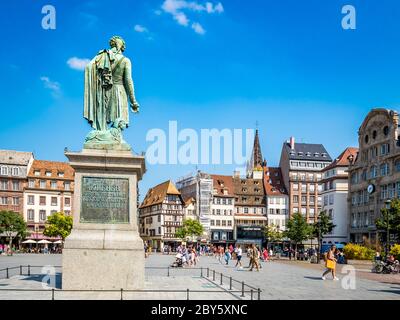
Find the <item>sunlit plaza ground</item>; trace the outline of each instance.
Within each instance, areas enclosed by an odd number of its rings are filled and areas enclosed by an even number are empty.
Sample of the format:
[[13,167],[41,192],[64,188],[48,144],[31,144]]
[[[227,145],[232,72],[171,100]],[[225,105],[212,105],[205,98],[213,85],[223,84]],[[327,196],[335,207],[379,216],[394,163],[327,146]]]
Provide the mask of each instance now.
[[[239,293],[229,294],[229,276],[238,281],[233,284],[235,290],[240,292],[242,280],[249,286],[261,289],[261,299],[321,299],[325,300],[338,299],[371,299],[400,300],[400,275],[380,275],[370,273],[370,266],[363,264],[351,266],[351,273],[342,273],[342,267],[348,270],[349,266],[339,266],[338,271],[339,281],[325,280],[321,280],[321,274],[324,269],[323,264],[318,265],[284,260],[268,262],[262,262],[262,270],[250,272],[247,267],[249,262],[247,258],[243,259],[243,269],[234,268],[235,261],[230,261],[228,266],[212,257],[201,257],[196,268],[203,268],[203,275],[206,276],[207,268],[225,274],[221,287],[219,273],[214,282],[210,271],[209,280],[200,277],[201,270],[188,267],[184,268],[167,268],[175,260],[173,255],[152,254],[146,260],[146,290],[157,289],[174,289],[182,291],[178,293],[166,292],[139,294],[125,294],[124,299],[186,299],[185,289],[196,291],[208,290],[215,291],[207,294],[195,293],[190,293],[190,299],[250,299],[249,294],[241,298]],[[10,279],[5,279],[5,271],[0,272],[0,299],[50,299],[52,295],[32,292],[6,291],[1,289],[42,289],[40,272],[41,268],[32,267],[31,276],[19,275],[19,268],[9,272]],[[41,266],[62,266],[62,255],[55,255],[33,254],[29,255],[15,255],[11,257],[0,256],[0,269],[22,265]],[[100,294],[95,295],[57,292],[58,298],[69,299],[114,299],[119,297],[118,293]],[[61,288],[61,268],[57,268],[57,275],[55,285],[56,290]],[[254,291],[254,299],[258,295]],[[23,273],[27,272],[24,268]]]

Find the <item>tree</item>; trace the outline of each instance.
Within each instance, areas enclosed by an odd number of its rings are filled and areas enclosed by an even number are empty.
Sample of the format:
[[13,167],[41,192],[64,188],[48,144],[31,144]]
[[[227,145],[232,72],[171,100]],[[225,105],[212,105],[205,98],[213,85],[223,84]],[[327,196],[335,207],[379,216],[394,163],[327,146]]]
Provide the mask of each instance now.
[[[0,233],[4,233],[9,239],[9,247],[12,248],[12,242],[13,238],[18,237],[24,238],[26,235],[27,226],[22,216],[16,212],[10,211],[0,211]],[[11,252],[12,255],[12,249]]]
[[322,238],[327,234],[331,232],[335,226],[332,222],[330,218],[326,213],[327,212],[323,211],[319,214],[318,219],[312,226],[312,236],[317,238],[318,240],[318,247],[317,258],[318,264],[320,261],[320,254],[322,243]]
[[308,224],[305,218],[299,213],[297,213],[292,216],[288,221],[286,226],[286,230],[283,233],[284,236],[288,238],[295,243],[295,248],[297,252],[297,245],[303,241],[309,239],[311,235],[313,230],[312,226]]
[[191,219],[185,219],[182,226],[176,230],[176,237],[183,239],[186,239],[187,237],[200,236],[203,234],[203,227],[200,223],[199,221]]
[[268,241],[269,242],[278,242],[282,241],[283,237],[283,233],[278,226],[276,226],[272,224],[265,227],[264,231],[265,237]]
[[400,199],[396,198],[390,201],[389,207],[385,207],[381,209],[381,217],[375,220],[375,224],[378,230],[386,232],[386,255],[389,251],[390,245],[390,233],[396,234],[400,237]]
[[71,233],[72,226],[73,224],[73,220],[71,216],[66,216],[63,212],[59,212],[53,214],[48,217],[46,222],[45,229],[43,233],[46,236],[52,237],[56,237],[60,236],[62,238],[63,242],[67,236]]

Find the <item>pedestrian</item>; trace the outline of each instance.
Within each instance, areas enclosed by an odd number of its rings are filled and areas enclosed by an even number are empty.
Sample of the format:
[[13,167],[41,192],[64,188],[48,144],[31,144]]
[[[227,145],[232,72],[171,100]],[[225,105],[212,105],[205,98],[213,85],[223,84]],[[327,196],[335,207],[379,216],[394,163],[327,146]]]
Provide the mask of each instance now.
[[224,258],[227,266],[229,263],[230,258],[231,260],[231,254],[228,248],[226,248],[225,253],[225,258]]
[[263,261],[268,262],[269,258],[269,254],[267,249],[265,247],[263,250],[263,255],[262,255],[263,257]]
[[239,265],[239,269],[243,269],[241,261],[242,257],[242,249],[240,245],[237,245],[236,252],[237,261],[235,267],[238,267]]
[[329,273],[331,273],[334,281],[336,281],[340,279],[336,277],[336,264],[337,260],[335,256],[336,252],[336,246],[334,245],[332,245],[330,249],[324,256],[325,258],[326,256],[326,266],[327,270],[323,273],[322,278],[322,280],[326,280],[326,278],[325,276]]
[[289,260],[293,259],[292,258],[292,248],[289,248],[288,252]]
[[259,255],[260,255],[259,251],[255,245],[253,243],[251,246],[251,267],[249,271],[253,271],[253,269],[255,266],[258,272],[259,270]]

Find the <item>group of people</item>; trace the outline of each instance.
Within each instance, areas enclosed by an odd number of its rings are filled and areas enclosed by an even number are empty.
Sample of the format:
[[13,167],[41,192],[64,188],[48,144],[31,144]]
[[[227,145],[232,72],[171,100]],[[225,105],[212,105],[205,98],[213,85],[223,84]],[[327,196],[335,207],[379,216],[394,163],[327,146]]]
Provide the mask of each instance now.
[[[240,244],[238,244],[234,248],[232,244],[226,247],[222,246],[214,246],[212,250],[215,258],[220,262],[229,265],[230,260],[236,260],[235,268],[243,269],[242,261],[243,253],[243,249]],[[268,250],[264,247],[262,251],[256,244],[252,244],[247,247],[247,256],[249,259],[249,263],[248,267],[249,271],[253,271],[254,267],[258,272],[261,267],[260,261],[270,261],[270,257],[273,255],[272,249]]]
[[186,247],[185,245],[179,245],[177,249],[177,253],[176,258],[181,260],[182,266],[186,266],[190,267],[195,266],[199,261],[199,252],[198,248],[191,246]]

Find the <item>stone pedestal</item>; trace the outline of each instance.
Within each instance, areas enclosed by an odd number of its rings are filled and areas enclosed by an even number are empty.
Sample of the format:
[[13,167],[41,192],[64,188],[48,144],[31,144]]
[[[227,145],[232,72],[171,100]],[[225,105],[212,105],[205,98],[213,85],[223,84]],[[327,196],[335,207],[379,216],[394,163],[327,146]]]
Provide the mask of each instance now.
[[75,171],[75,181],[73,210],[74,222],[72,231],[65,241],[62,260],[62,289],[144,289],[144,255],[143,242],[139,235],[137,217],[137,204],[138,200],[137,185],[145,171],[145,161],[143,156],[135,156],[129,151],[84,149],[80,152],[69,152],[65,153]]

